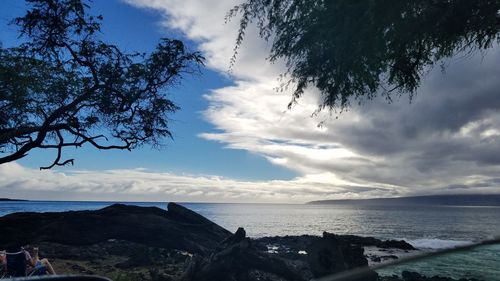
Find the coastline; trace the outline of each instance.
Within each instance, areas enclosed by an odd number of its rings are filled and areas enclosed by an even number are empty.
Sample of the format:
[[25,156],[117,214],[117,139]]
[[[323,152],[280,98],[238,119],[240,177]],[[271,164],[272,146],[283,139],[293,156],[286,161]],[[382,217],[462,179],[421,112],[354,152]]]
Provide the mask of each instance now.
[[24,199],[20,199],[4,198],[0,198],[0,202],[18,202],[31,201],[29,200]]
[[409,206],[407,205],[416,206],[439,206],[462,207],[500,207],[500,194],[453,194],[451,195],[427,195],[402,197],[382,198],[360,199],[321,200],[312,201],[305,203],[312,205],[341,205],[352,204],[354,203],[358,205],[372,205]]
[[[325,232],[320,236],[309,235],[248,238],[244,229],[239,229],[233,234],[202,216],[182,206],[170,203],[167,210],[151,207],[139,207],[119,204],[93,211],[74,211],[58,213],[16,213],[0,217],[0,228],[6,229],[8,225],[11,229],[4,234],[3,248],[10,237],[16,237],[16,225],[28,234],[26,244],[37,245],[40,249],[41,255],[50,259],[57,272],[75,274],[96,274],[109,277],[115,280],[198,280],[216,268],[227,268],[223,272],[230,275],[251,274],[240,270],[246,266],[263,276],[268,276],[268,280],[309,280],[322,274],[333,273],[340,268],[330,268],[319,263],[319,253],[326,250],[331,252],[343,270],[365,266],[373,266],[397,260],[424,252],[401,240],[382,240],[371,237],[363,237],[352,235],[337,235]],[[216,261],[209,257],[219,256]],[[25,225],[34,225],[26,230]],[[267,264],[274,265],[270,269]]]

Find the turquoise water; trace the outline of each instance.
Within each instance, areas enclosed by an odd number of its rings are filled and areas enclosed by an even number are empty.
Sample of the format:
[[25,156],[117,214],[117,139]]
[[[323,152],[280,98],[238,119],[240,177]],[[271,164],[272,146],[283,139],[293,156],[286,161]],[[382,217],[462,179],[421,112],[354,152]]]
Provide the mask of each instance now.
[[485,245],[474,248],[474,249],[461,252],[457,252],[429,258],[422,260],[411,262],[396,266],[391,266],[385,269],[377,270],[379,274],[387,276],[395,275],[400,275],[403,270],[418,272],[429,277],[434,276],[442,276],[451,277],[457,279],[463,278],[485,280],[500,280],[500,244],[494,245]]

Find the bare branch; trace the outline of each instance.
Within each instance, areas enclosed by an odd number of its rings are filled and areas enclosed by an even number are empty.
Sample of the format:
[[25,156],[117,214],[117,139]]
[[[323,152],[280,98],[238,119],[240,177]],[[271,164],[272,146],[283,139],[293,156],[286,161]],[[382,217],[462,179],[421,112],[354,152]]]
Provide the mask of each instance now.
[[64,145],[64,139],[60,131],[56,131],[57,135],[59,139],[59,145],[55,148],[57,148],[57,156],[53,163],[49,166],[44,167],[40,167],[40,170],[49,169],[50,169],[57,165],[58,166],[64,166],[68,164],[74,165],[74,159],[70,159],[66,160],[63,162],[59,162],[61,158],[63,143]]

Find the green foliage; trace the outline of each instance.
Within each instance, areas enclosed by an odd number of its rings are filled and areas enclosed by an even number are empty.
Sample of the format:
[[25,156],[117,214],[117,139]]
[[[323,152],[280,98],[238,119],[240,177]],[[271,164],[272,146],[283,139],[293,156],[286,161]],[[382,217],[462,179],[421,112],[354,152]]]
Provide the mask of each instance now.
[[188,52],[181,41],[163,38],[151,54],[135,53],[124,53],[116,46],[99,40],[101,17],[94,17],[86,14],[87,5],[79,0],[28,0],[31,8],[26,15],[13,21],[19,28],[24,43],[14,48],[0,48],[0,164],[16,160],[26,156],[29,151],[36,148],[49,148],[57,150],[57,156],[53,164],[45,168],[73,163],[73,159],[60,161],[63,147],[78,147],[88,143],[98,149],[133,149],[145,144],[159,145],[162,139],[171,136],[168,126],[168,114],[179,109],[166,95],[166,90],[180,81],[183,75],[197,73],[205,58],[196,52]]
[[320,108],[341,109],[348,107],[353,99],[360,101],[370,99],[381,93],[390,100],[392,93],[413,95],[418,87],[422,77],[431,67],[442,59],[461,52],[488,48],[499,39],[500,17],[500,1],[496,0],[342,0],[249,0],[229,11],[228,18],[240,15],[240,30],[236,41],[235,54],[242,43],[245,31],[251,22],[255,21],[260,31],[261,37],[272,42],[270,60],[284,59],[288,67],[284,87],[292,83],[295,87],[291,105],[301,96],[309,85],[315,86],[322,92],[323,100]]

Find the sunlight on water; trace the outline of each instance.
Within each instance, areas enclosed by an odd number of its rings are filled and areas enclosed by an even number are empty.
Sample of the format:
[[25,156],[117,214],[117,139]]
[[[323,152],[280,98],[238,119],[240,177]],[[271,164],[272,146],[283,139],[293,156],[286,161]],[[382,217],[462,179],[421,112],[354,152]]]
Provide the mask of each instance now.
[[405,239],[409,240],[424,239],[438,239],[433,243],[446,243],[446,240],[456,240],[464,242],[490,239],[500,234],[500,208],[481,208],[398,206],[314,205],[263,205],[241,204],[184,204],[188,207],[204,215],[232,231],[236,230],[240,226],[244,226],[249,235],[254,237],[280,235],[296,235],[309,234],[320,235],[325,231],[341,234],[348,234],[368,236],[390,239]]
[[[250,237],[285,235],[300,235],[304,234],[321,235],[323,231],[341,234],[349,234],[391,239],[405,239],[423,248],[444,248],[448,245],[457,245],[485,239],[490,239],[500,234],[500,208],[484,208],[397,206],[313,205],[246,204],[183,203],[183,205],[203,215],[231,231],[235,231],[239,227],[244,227]],[[114,202],[69,202],[27,201],[25,202],[0,202],[0,216],[10,213],[23,211],[34,212],[48,212],[74,210],[89,210],[102,208],[110,205]],[[154,206],[166,209],[167,203],[138,202],[140,203],[126,203],[143,206]]]

